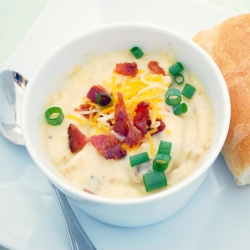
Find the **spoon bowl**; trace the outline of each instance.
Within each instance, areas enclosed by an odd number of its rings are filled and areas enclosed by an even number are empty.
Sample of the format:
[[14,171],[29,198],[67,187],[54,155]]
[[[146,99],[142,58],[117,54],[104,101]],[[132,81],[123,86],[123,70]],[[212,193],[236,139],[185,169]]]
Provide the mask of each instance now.
[[9,70],[5,70],[0,73],[0,131],[5,138],[16,144],[25,145],[22,133],[20,122],[20,110],[22,101],[23,93],[28,81],[24,77],[18,73],[14,71]]

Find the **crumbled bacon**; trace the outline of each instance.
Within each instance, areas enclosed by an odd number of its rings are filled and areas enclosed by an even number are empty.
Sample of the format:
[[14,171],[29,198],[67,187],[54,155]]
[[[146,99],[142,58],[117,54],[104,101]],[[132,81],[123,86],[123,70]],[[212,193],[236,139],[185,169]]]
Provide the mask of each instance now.
[[93,192],[89,191],[89,190],[84,188],[83,191],[88,192],[86,193],[95,194]]
[[107,135],[103,134],[99,134],[101,135],[95,135],[90,137],[89,139],[93,145],[98,151],[99,153],[107,159],[112,159],[117,160],[123,158],[126,154],[127,153],[126,150],[121,147],[117,138],[112,134]]
[[141,142],[143,136],[140,130],[137,129],[134,125],[132,120],[128,114],[125,105],[122,94],[118,92],[117,91],[118,98],[118,102],[115,107],[115,120],[113,130],[118,134],[126,137],[125,142],[127,145],[131,147],[136,145]]
[[164,122],[160,119],[157,119],[155,120],[160,122],[160,124],[157,128],[157,131],[154,133],[152,135],[162,131],[164,130],[166,126]]
[[82,133],[81,132],[74,124],[70,124],[68,128],[68,129],[69,147],[72,153],[75,153],[81,150],[85,145],[88,141],[88,140],[84,134]]
[[148,64],[148,68],[154,72],[155,74],[159,74],[166,75],[164,69],[160,67],[158,62],[156,61],[150,61]]
[[123,75],[132,76],[136,76],[137,72],[138,72],[137,65],[135,62],[130,63],[124,62],[126,63],[120,63],[116,64],[116,66],[114,70],[116,72]]
[[92,102],[96,103],[96,98],[97,94],[101,93],[100,92],[104,93],[108,93],[108,92],[103,86],[99,85],[93,85],[90,89],[87,94],[87,96]]
[[[86,104],[82,104],[78,107],[80,108],[77,108],[73,109],[77,112],[82,111],[89,111],[91,106],[92,105]],[[89,114],[82,114],[85,118],[89,119]]]
[[164,122],[160,119],[157,119],[155,120],[160,122],[160,126],[157,127],[158,132],[160,132],[164,130],[166,126]]
[[135,110],[136,114],[133,120],[134,124],[137,128],[138,129],[142,132],[142,135],[144,135],[146,134],[151,123],[149,112],[149,110],[150,104],[147,102],[142,102],[138,104]]

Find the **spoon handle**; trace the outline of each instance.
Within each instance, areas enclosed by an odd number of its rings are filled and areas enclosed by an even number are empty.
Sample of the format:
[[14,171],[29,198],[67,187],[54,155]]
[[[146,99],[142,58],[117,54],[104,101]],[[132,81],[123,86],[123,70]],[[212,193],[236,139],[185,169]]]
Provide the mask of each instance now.
[[70,240],[70,242],[72,250],[78,250],[82,249],[87,250],[96,250],[95,246],[92,243],[81,226],[73,211],[64,194],[59,190],[51,183],[50,183],[58,199],[59,203],[63,216],[64,220]]

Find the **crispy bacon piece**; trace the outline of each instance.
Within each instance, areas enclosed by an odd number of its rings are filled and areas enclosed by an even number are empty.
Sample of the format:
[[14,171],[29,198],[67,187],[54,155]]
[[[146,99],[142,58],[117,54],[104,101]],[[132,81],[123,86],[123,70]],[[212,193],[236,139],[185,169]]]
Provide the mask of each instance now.
[[87,189],[84,189],[82,190],[88,193],[93,194],[95,194]]
[[101,92],[105,93],[109,93],[108,92],[103,86],[99,85],[93,85],[90,89],[87,94],[87,96],[92,102],[96,103],[96,98],[97,94]]
[[[145,135],[149,129],[151,124],[151,122],[149,112],[150,104],[147,102],[142,102],[138,104],[136,110],[135,109],[136,114],[133,121],[135,126],[141,131],[143,135]],[[166,128],[165,123],[160,119],[158,118],[155,120],[160,122],[159,128],[158,126],[157,130],[158,131],[153,134],[163,131]]]
[[160,132],[164,130],[166,126],[164,122],[160,119],[157,119],[155,120],[160,122],[160,125],[157,129],[159,130],[156,132]]
[[70,124],[68,128],[68,129],[69,147],[72,153],[75,153],[81,150],[85,145],[88,141],[88,140],[84,134],[82,133],[81,132],[74,124]]
[[164,69],[160,67],[158,62],[156,61],[150,61],[148,64],[148,68],[151,70],[156,74],[161,74],[165,76],[166,75]]
[[147,102],[142,102],[138,104],[135,110],[136,114],[133,120],[135,126],[141,131],[142,135],[144,135],[146,134],[151,123],[149,112],[149,110],[150,104]]
[[112,134],[108,135],[102,134],[98,135],[95,135],[90,137],[89,139],[93,145],[98,151],[99,153],[107,159],[112,159],[117,160],[122,158],[127,154],[126,150],[121,147],[117,138]]
[[120,63],[116,64],[116,66],[114,70],[116,72],[123,75],[132,76],[136,76],[137,72],[138,72],[137,65],[135,62],[130,63],[124,62],[126,63]]
[[160,124],[157,128],[157,131],[156,132],[151,135],[153,135],[164,130],[166,126],[164,122],[160,119],[157,119],[155,120],[160,122]]
[[122,94],[118,92],[117,94],[118,96],[118,102],[115,107],[115,120],[113,130],[118,134],[122,136],[126,137],[125,142],[127,145],[131,147],[136,145],[141,142],[143,136],[140,130],[139,130],[133,125],[133,121],[132,120],[128,114],[126,109]]
[[[91,106],[92,105],[86,104],[82,104],[78,107],[80,108],[77,108],[73,109],[77,112],[82,111],[89,111]],[[85,118],[89,119],[89,114],[82,114]]]

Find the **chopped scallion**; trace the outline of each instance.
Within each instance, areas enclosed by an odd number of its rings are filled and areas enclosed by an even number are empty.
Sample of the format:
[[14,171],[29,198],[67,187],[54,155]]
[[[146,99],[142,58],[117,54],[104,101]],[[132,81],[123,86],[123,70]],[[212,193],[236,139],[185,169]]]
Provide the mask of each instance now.
[[154,159],[153,162],[153,169],[158,172],[164,172],[167,168],[171,159],[171,156],[167,154],[157,154]]
[[164,172],[160,172],[152,171],[154,172],[150,172],[143,175],[143,179],[146,191],[147,192],[149,192],[158,189],[162,187],[167,186],[167,180]]
[[161,139],[159,146],[157,155],[158,154],[165,154],[170,155],[172,144],[171,142],[163,141]]
[[179,75],[177,74],[181,74],[179,73],[184,69],[183,65],[179,62],[176,62],[176,63],[172,65],[169,69],[169,72],[174,76]]
[[61,109],[62,108],[56,107],[52,107],[48,109],[47,109],[45,113],[45,117],[48,123],[49,124],[53,126],[55,126],[59,125],[63,122],[64,118],[64,115]]
[[130,156],[129,160],[130,159],[131,168],[132,167],[133,167],[143,163],[149,161],[149,157],[147,152],[144,152],[139,154],[131,156]]
[[140,59],[143,55],[144,54],[139,47],[134,47],[130,50],[131,52],[135,57],[136,59]]
[[186,104],[184,103],[182,103],[173,107],[173,111],[175,115],[180,115],[187,112],[188,109]]
[[181,94],[180,90],[173,88],[169,88],[165,95],[165,100],[166,104],[173,106],[175,106],[179,104],[180,104],[181,100]]
[[194,94],[196,90],[196,88],[191,85],[187,83],[186,84],[184,87],[182,91],[182,95],[190,99],[191,99]]
[[175,75],[174,78],[175,82],[179,85],[181,85],[184,81],[184,76],[183,75],[179,73],[180,74]]
[[107,93],[105,93],[101,92],[97,94],[96,97],[96,102],[100,107],[107,108],[113,106],[113,99],[111,95]]

